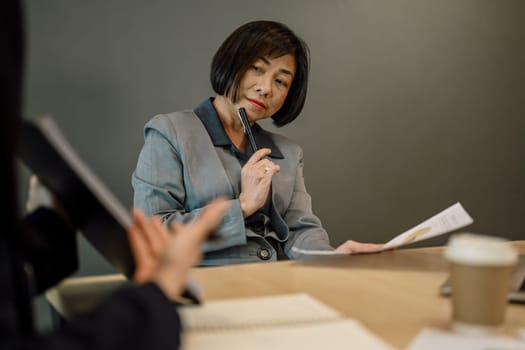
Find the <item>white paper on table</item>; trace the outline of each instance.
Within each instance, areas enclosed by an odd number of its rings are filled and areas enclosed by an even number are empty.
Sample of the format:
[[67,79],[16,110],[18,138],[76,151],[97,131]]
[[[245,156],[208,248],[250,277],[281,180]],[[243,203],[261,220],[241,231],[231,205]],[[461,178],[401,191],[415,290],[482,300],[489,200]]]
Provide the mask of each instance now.
[[458,202],[409,230],[398,235],[389,241],[384,246],[384,250],[401,246],[423,240],[443,234],[459,229],[473,223],[473,219],[471,217],[465,210],[462,205]]
[[178,308],[185,331],[182,336],[182,349],[189,350],[223,349],[234,350],[287,350],[291,349],[314,350],[326,348],[332,350],[362,349],[371,350],[395,350],[392,346],[357,320],[349,318],[339,311],[330,307],[308,293],[293,293],[280,295],[249,297],[207,301],[200,305],[187,306]]
[[466,335],[429,328],[424,328],[412,341],[406,350],[444,350],[442,349],[452,350],[525,350],[525,342],[516,338],[507,336],[489,335]]
[[347,253],[343,253],[327,250],[307,250],[298,248],[294,245],[291,250],[296,253],[308,255],[317,256],[325,256],[344,255],[348,255]]
[[[386,243],[381,250],[386,250],[427,239],[443,234],[459,229],[473,223],[473,220],[460,203],[458,202],[414,227],[396,236]],[[347,255],[334,251],[312,250],[305,250],[294,246],[291,251],[302,254],[316,256],[339,255]]]

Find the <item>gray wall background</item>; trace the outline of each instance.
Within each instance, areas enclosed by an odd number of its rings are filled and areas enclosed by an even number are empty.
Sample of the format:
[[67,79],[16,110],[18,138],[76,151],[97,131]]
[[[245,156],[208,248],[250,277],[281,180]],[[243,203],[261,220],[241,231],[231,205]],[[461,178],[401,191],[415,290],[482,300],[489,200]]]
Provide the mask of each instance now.
[[[27,58],[25,112],[28,118],[52,113],[76,150],[128,208],[132,206],[131,174],[143,142],[142,127],[155,114],[191,108],[212,94],[208,79],[211,57],[224,38],[239,25],[256,18],[284,21],[310,44],[312,60],[309,96],[302,115],[293,124],[276,130],[267,122],[266,127],[290,137],[303,146],[305,153],[305,178],[315,209],[336,245],[348,239],[383,243],[459,200],[476,221],[467,230],[514,239],[525,239],[525,102],[525,1],[451,0],[431,1],[411,0],[269,0],[262,2],[185,0],[123,1],[26,0]],[[80,274],[96,274],[112,270],[85,241],[81,241],[82,267]],[[436,245],[446,243],[447,235],[419,244]]]

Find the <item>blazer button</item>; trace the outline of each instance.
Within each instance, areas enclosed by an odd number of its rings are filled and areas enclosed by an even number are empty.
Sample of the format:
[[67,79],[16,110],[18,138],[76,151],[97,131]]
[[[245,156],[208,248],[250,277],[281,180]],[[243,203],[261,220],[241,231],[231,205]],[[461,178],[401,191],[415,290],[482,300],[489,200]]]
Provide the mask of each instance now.
[[259,248],[257,251],[257,256],[262,260],[269,260],[271,257],[271,251],[266,248]]

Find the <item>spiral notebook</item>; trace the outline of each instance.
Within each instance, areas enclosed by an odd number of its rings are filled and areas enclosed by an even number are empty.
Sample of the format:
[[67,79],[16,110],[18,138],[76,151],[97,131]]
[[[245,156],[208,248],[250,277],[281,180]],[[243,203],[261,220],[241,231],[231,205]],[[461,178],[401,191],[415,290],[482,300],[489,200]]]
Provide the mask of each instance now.
[[390,350],[395,349],[357,321],[346,317],[308,294],[300,293],[273,296],[242,298],[207,302],[201,305],[183,307],[179,309],[185,331],[182,340],[182,350],[210,349],[247,350],[290,349],[313,350],[324,349],[345,349]]

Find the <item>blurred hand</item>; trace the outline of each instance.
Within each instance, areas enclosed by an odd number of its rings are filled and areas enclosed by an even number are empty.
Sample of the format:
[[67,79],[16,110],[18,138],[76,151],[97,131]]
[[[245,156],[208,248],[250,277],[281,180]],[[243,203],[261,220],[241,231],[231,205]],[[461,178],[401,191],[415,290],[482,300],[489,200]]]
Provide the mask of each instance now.
[[362,243],[351,240],[348,240],[336,248],[335,251],[339,253],[355,254],[366,253],[373,253],[381,251],[383,248],[384,244],[366,243]]
[[200,246],[205,239],[221,221],[229,206],[228,202],[224,200],[215,200],[205,207],[199,216],[192,224],[186,225],[175,223],[170,231],[162,222],[159,217],[146,217],[140,209],[133,209],[134,224],[128,229],[128,235],[131,247],[135,260],[135,272],[133,279],[136,283],[155,282],[171,300],[175,300],[183,290],[189,273],[192,267],[198,264],[202,256]]
[[271,150],[267,148],[263,148],[254,153],[246,163],[241,171],[241,192],[239,198],[244,217],[247,217],[251,215],[263,206],[266,201],[274,174],[280,171],[280,166],[265,157],[271,153]]

